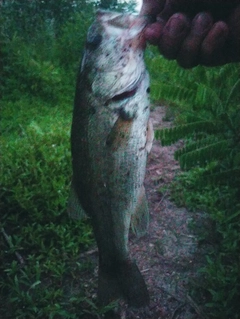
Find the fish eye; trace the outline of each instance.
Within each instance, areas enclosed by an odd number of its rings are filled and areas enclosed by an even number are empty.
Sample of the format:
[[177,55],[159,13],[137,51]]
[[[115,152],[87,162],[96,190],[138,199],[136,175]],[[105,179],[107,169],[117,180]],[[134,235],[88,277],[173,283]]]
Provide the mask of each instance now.
[[86,43],[86,47],[91,50],[96,50],[99,46],[102,40],[102,36],[99,34],[95,35],[94,37],[88,38]]

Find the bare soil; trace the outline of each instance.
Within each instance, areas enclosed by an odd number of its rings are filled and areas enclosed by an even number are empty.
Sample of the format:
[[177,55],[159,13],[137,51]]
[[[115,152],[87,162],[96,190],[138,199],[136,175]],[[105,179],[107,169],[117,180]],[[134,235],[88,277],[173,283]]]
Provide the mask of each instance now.
[[[128,308],[126,304],[122,303],[117,311],[109,315],[108,318],[135,319],[199,319],[206,318],[200,305],[200,300],[194,300],[190,295],[190,291],[193,281],[197,280],[197,271],[204,261],[204,257],[205,249],[199,245],[197,236],[189,225],[196,219],[201,223],[202,213],[194,214],[190,212],[184,207],[179,208],[170,200],[169,185],[173,179],[180,170],[178,163],[174,158],[174,151],[182,145],[182,142],[166,147],[161,146],[160,141],[154,141],[148,160],[145,182],[150,211],[150,223],[148,233],[140,239],[130,235],[129,245],[132,258],[136,260],[140,270],[144,277],[149,290],[151,300],[150,305],[147,309],[134,310]],[[81,287],[84,286],[86,290],[86,296],[91,299],[96,299],[97,273],[97,252],[95,250],[82,254],[81,259],[87,260],[94,263],[94,269],[89,272],[89,269],[81,272]],[[151,113],[154,129],[168,127],[173,124],[169,121],[165,121],[166,108],[162,106],[155,108]],[[73,296],[79,288],[73,283],[70,294]],[[93,317],[89,315],[86,315],[86,319]]]

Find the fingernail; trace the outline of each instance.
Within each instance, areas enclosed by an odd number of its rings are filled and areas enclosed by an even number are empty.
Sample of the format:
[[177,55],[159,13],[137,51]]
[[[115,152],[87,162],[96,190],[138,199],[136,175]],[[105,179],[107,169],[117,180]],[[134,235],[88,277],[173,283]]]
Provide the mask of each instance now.
[[212,24],[212,19],[210,15],[205,13],[199,13],[193,20],[193,32],[197,34],[201,34],[204,33],[209,30]]
[[215,23],[212,29],[213,29],[213,32],[218,33],[218,36],[223,39],[223,38],[225,39],[229,32],[229,30],[226,23],[222,21],[220,21]]
[[156,23],[153,24],[148,26],[145,30],[145,36],[146,40],[150,42],[150,43],[155,45],[156,44],[159,42],[159,39],[161,35],[162,31],[162,26],[160,24]]
[[187,29],[188,25],[186,19],[184,19],[182,15],[178,14],[175,14],[168,22],[166,27],[169,32],[171,36],[175,37],[179,35],[185,31]]

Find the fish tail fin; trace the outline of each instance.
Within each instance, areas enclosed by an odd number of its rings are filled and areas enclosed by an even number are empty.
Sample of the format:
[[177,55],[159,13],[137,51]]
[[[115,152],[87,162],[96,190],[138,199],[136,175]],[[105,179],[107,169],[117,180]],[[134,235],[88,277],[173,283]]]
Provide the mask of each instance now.
[[87,216],[79,201],[78,197],[76,193],[73,185],[71,185],[69,197],[67,207],[67,211],[70,218],[78,220],[87,218]]
[[127,301],[128,305],[131,307],[138,308],[147,306],[149,303],[149,295],[146,284],[142,275],[135,262],[130,261],[126,261],[119,266],[114,273],[114,275],[109,275],[109,273],[99,272],[98,293],[98,300],[101,305],[106,305],[112,301],[117,299],[122,298]]
[[131,229],[134,234],[139,238],[145,235],[148,229],[149,223],[149,212],[148,203],[146,195],[144,186],[142,186],[140,194],[138,198],[138,199],[135,211],[132,215],[131,220]]
[[127,262],[121,267],[118,279],[119,279],[119,284],[123,293],[124,298],[126,299],[129,305],[129,306],[138,308],[146,306],[149,304],[149,295],[146,284],[142,275],[136,263],[131,261],[132,262]]
[[112,276],[111,274],[103,272],[99,269],[98,280],[98,294],[97,292],[98,297],[98,301],[100,305],[101,306],[105,306],[114,301],[118,299],[122,298],[122,295],[116,276]]

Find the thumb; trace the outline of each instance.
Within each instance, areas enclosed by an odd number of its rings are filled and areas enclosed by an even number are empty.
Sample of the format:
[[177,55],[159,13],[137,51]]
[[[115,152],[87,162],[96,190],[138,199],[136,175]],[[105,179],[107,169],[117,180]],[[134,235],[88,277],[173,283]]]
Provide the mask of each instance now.
[[143,0],[142,9],[141,7],[140,15],[148,15],[157,16],[163,9],[166,2],[166,0]]

